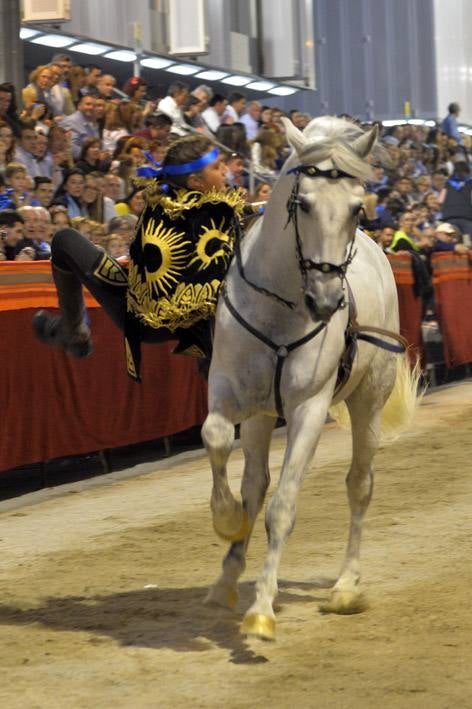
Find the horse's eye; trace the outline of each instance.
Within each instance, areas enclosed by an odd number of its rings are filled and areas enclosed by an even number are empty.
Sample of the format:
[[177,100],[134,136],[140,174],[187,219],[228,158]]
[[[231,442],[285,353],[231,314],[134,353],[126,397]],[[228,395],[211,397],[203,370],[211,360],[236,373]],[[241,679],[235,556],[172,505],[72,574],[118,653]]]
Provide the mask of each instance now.
[[363,207],[362,203],[361,203],[354,205],[352,208],[352,215],[355,216],[359,215],[360,212]]

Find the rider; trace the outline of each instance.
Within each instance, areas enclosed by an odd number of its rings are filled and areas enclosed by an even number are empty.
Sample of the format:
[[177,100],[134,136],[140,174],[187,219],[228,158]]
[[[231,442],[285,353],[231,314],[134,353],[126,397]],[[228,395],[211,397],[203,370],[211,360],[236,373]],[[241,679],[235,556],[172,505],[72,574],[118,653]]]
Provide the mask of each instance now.
[[227,190],[225,183],[226,168],[218,150],[207,137],[195,135],[179,139],[172,144],[159,169],[145,168],[141,173],[146,184],[146,206],[138,222],[127,269],[72,228],[58,231],[52,242],[52,270],[58,296],[60,316],[53,316],[45,310],[38,311],[32,320],[35,333],[42,342],[62,348],[75,357],[87,357],[92,351],[91,333],[86,318],[82,285],[86,287],[124,333],[128,374],[140,382],[140,342],[180,341],[174,352],[209,358],[211,351],[209,319],[215,312],[218,292],[231,258],[239,226],[238,217],[245,204],[240,190]]

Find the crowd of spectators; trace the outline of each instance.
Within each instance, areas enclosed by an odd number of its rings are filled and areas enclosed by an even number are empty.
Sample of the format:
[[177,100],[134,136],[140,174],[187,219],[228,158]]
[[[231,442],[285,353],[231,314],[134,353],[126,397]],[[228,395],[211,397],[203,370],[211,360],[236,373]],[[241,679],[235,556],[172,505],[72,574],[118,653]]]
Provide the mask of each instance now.
[[[160,162],[174,139],[195,131],[209,136],[224,148],[228,185],[245,188],[248,202],[263,206],[288,152],[281,116],[287,115],[301,131],[313,117],[295,109],[286,114],[278,108],[265,106],[239,92],[223,96],[204,84],[192,90],[185,82],[175,81],[160,100],[148,100],[148,87],[141,77],[131,77],[118,89],[115,78],[94,65],[78,66],[65,54],[55,54],[48,65],[39,66],[30,74],[27,86],[15,88],[11,83],[0,84],[0,229],[2,233],[0,259],[27,260],[50,258],[50,243],[56,230],[71,225],[115,258],[126,260],[135,225],[144,206],[143,190],[135,180],[138,168]],[[380,151],[372,157],[374,179],[368,184],[362,225],[385,252],[409,250],[416,264],[418,293],[424,297],[426,314],[435,307],[429,299],[428,260],[435,251],[468,252],[472,233],[472,189],[470,139],[458,130],[459,105],[453,102],[443,123],[433,128],[410,124],[381,128]]]

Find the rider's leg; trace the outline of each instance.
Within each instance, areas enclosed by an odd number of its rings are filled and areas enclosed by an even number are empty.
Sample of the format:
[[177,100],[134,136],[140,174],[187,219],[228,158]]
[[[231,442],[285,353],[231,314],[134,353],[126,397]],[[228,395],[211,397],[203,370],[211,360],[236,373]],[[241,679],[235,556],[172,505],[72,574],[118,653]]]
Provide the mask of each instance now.
[[47,344],[64,348],[73,356],[84,357],[91,353],[92,346],[89,328],[84,319],[85,307],[82,290],[84,284],[121,330],[124,328],[126,309],[126,297],[127,275],[121,266],[78,232],[72,229],[66,229],[58,232],[53,239],[51,251],[53,277],[56,285],[60,310],[60,316],[54,316],[43,310],[37,312],[33,319],[33,327],[39,339]]

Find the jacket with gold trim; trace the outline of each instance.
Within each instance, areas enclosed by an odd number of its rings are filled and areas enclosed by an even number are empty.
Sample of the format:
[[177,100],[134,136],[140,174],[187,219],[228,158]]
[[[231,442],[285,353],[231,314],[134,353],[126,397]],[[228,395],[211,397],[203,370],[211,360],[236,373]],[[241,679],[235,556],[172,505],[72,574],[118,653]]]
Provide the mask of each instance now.
[[137,225],[135,237],[130,249],[127,297],[127,321],[125,329],[128,374],[139,381],[139,346],[144,329],[169,331],[169,340],[177,330],[189,328],[202,319],[207,319],[215,313],[219,289],[224,278],[233,254],[239,225],[238,216],[244,208],[244,198],[239,190],[224,192],[213,191],[205,193],[180,189],[166,194],[148,191],[146,207]]

